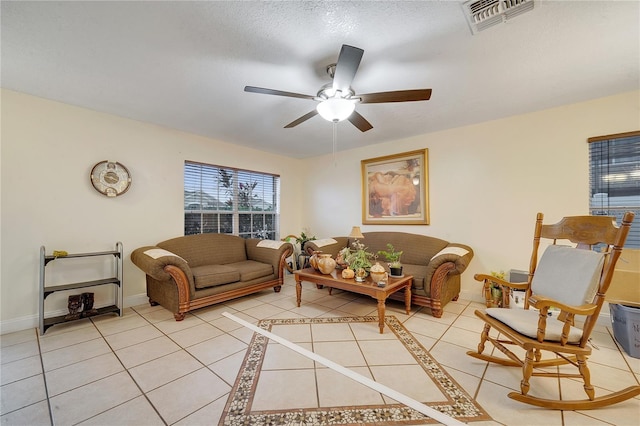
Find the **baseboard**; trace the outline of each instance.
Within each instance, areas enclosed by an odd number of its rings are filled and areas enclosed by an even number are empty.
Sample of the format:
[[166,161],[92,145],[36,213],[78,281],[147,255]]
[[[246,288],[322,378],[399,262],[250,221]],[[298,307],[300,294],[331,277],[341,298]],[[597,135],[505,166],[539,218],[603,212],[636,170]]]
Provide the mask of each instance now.
[[460,294],[459,299],[465,300],[469,300],[475,302],[484,304],[485,300],[483,296],[481,295],[479,291],[461,291]]
[[[0,321],[0,335],[21,331],[33,328],[38,328],[39,324],[39,316],[36,314]],[[145,292],[144,293],[125,297],[124,302],[124,308],[148,303],[148,298]],[[57,310],[53,311],[49,311],[45,313],[45,317],[52,317],[64,315],[68,312],[64,310]],[[96,308],[103,307],[96,304]]]
[[125,298],[125,302],[124,307],[126,308],[128,307],[141,305],[149,303],[149,299],[146,293],[141,293],[136,295],[130,296]]

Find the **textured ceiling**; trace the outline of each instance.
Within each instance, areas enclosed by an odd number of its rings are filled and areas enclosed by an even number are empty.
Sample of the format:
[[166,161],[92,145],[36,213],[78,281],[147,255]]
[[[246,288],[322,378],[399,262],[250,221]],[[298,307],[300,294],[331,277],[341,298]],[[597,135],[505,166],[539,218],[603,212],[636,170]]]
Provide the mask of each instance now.
[[331,153],[332,125],[317,116],[289,130],[282,127],[316,107],[313,101],[243,92],[245,84],[313,95],[329,80],[324,68],[336,60],[342,43],[360,47],[365,53],[352,86],[357,93],[424,88],[434,89],[430,102],[358,104],[357,109],[375,128],[363,134],[348,122],[338,123],[338,149],[343,150],[640,89],[640,3],[636,1],[537,1],[532,11],[472,36],[459,1],[278,2],[230,1],[204,2],[80,2],[1,2],[1,86],[9,89],[267,151],[299,158]]

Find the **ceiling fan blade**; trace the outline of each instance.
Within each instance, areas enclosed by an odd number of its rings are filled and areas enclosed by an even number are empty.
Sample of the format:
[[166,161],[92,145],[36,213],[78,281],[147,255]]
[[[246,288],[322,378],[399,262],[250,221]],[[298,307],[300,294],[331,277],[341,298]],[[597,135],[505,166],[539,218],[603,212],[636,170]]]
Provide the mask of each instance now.
[[333,80],[333,89],[342,91],[343,93],[348,91],[354,78],[362,58],[364,52],[362,49],[347,45],[343,45],[335,68]]
[[264,94],[281,96],[298,98],[305,99],[315,100],[315,97],[313,96],[302,94],[277,90],[250,86],[245,86],[244,91],[246,92],[250,92]]
[[348,118],[349,121],[362,132],[366,132],[374,127],[360,114],[356,111],[354,111]]
[[432,91],[432,89],[417,89],[415,90],[408,90],[362,94],[356,95],[361,99],[361,103],[383,103],[398,102],[421,101],[425,101],[430,99]]
[[313,117],[319,113],[315,109],[310,112],[297,119],[283,127],[286,128],[291,128],[296,126]]

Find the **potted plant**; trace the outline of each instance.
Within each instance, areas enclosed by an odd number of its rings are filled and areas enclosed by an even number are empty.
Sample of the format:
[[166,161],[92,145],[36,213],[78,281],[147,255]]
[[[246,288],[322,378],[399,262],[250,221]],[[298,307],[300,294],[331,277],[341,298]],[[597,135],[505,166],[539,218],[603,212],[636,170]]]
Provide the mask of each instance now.
[[301,252],[304,253],[305,246],[306,242],[314,240],[316,240],[316,239],[315,235],[310,237],[305,234],[305,231],[302,231],[299,237],[296,237],[296,242],[300,244]]
[[400,261],[401,256],[403,253],[403,251],[396,251],[392,244],[388,243],[387,245],[387,250],[378,251],[378,254],[384,256],[389,265],[390,271],[391,276],[397,277],[402,276],[402,265]]
[[362,282],[367,276],[372,265],[372,261],[375,255],[367,251],[367,248],[357,240],[352,243],[353,250],[352,248],[346,257],[346,261],[351,269],[355,272],[356,277],[356,281]]
[[[487,307],[503,307],[505,304],[503,292],[509,290],[503,288],[498,282],[490,281],[489,288],[490,298],[487,302]],[[496,278],[501,280],[505,280],[505,272],[503,271],[498,272],[494,271],[491,271],[491,275]]]

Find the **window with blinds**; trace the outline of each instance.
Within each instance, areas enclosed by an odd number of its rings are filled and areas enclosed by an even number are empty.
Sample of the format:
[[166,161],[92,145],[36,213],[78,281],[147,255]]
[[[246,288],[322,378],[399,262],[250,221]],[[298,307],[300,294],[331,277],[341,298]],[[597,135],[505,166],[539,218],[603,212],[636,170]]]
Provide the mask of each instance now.
[[620,134],[589,138],[590,198],[590,214],[595,215],[602,215],[615,216],[620,224],[624,211],[633,211],[636,215],[626,242],[625,247],[632,248],[640,248],[640,131]]
[[185,235],[204,233],[223,233],[237,235],[246,238],[279,239],[279,176],[276,175],[186,161],[184,171],[184,204],[185,216],[184,231]]

